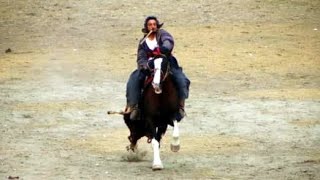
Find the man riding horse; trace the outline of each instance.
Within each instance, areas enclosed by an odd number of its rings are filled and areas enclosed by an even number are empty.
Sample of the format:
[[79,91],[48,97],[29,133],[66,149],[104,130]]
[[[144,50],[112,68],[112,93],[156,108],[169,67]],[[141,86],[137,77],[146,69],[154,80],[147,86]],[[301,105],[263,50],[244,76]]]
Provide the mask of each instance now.
[[181,120],[185,116],[184,105],[185,99],[188,98],[190,81],[183,72],[176,59],[172,54],[174,43],[173,37],[168,32],[161,28],[163,23],[160,24],[158,20],[155,16],[150,16],[145,19],[144,26],[142,30],[144,34],[144,38],[140,40],[138,47],[137,60],[138,67],[130,76],[127,85],[126,93],[127,101],[127,105],[124,114],[130,114],[130,119],[135,120],[139,119],[139,109],[138,105],[140,100],[141,94],[141,90],[143,86],[145,78],[152,70],[154,65],[152,60],[156,57],[163,56],[169,60],[171,69],[170,70],[172,74],[173,80],[177,88],[180,101],[179,106],[179,112],[177,112],[176,119]]

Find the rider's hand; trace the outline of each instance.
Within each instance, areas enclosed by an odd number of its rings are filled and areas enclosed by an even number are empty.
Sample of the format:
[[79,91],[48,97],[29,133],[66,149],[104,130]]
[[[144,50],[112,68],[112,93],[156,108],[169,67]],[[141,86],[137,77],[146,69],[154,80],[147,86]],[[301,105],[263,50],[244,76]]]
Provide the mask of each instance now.
[[149,60],[147,63],[147,66],[149,70],[153,70],[154,68],[154,61],[153,60]]
[[167,48],[163,46],[161,46],[160,49],[160,53],[166,55],[167,57],[170,53],[170,50]]
[[153,70],[154,69],[154,65],[153,60],[149,60],[149,61],[140,66],[140,69],[146,72],[149,71]]

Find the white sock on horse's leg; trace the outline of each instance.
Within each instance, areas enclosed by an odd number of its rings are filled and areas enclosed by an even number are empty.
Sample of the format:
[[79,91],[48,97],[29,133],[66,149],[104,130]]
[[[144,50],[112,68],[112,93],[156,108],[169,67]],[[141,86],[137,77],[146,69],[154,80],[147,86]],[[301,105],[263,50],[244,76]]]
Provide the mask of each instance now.
[[175,119],[173,122],[174,126],[173,127],[173,137],[179,137],[179,128],[178,123]]
[[163,168],[163,167],[160,157],[160,153],[159,142],[155,139],[153,138],[151,142],[152,144],[154,155],[152,168],[155,170],[159,170]]
[[179,128],[178,123],[175,119],[173,122],[174,124],[173,128],[173,132],[171,144],[171,150],[174,152],[178,152],[180,148],[179,132]]

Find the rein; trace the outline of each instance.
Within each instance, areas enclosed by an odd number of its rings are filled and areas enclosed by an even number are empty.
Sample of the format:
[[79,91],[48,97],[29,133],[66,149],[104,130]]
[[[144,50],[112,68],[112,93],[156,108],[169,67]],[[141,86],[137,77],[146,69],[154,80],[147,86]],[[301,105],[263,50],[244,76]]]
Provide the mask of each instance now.
[[[170,64],[168,61],[166,70],[164,73],[162,69],[161,70],[161,74],[164,74],[164,76],[162,80],[161,81],[161,82],[165,81],[165,79],[169,76],[167,75],[171,73],[169,72],[170,70]],[[154,68],[152,71],[152,76],[154,76],[155,70]]]
[[170,68],[169,62],[168,61],[166,71],[163,78],[161,82],[164,82],[165,80],[168,76]]
[[[162,78],[161,78],[159,83],[161,84],[162,83],[166,80],[170,73],[170,67],[171,67],[169,62],[167,62],[166,69],[164,72],[162,68],[161,67],[160,76],[162,76]],[[160,69],[157,68],[155,68],[151,70],[151,74],[146,77],[144,84],[144,88],[145,88],[152,82],[154,77],[155,77],[155,72]]]

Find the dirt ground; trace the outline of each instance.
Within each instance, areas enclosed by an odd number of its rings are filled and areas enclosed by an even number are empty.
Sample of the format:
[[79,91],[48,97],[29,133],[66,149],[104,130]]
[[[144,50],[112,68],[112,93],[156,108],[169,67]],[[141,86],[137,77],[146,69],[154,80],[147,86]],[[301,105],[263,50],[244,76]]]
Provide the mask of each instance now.
[[[229,0],[167,1],[91,0],[46,1],[40,0],[0,0],[0,179],[6,179],[10,176],[22,179],[194,179],[320,179],[320,0]],[[175,38],[175,56],[192,82],[190,96],[186,103],[187,117],[180,123],[181,139],[181,149],[177,154],[170,151],[171,127],[163,140],[161,149],[164,171],[151,171],[152,149],[144,138],[139,143],[140,152],[147,152],[138,162],[128,162],[126,148],[128,131],[121,116],[107,116],[107,110],[122,110],[125,105],[125,85],[130,72],[135,68],[136,50],[144,18],[148,15],[157,15],[164,26]]]

